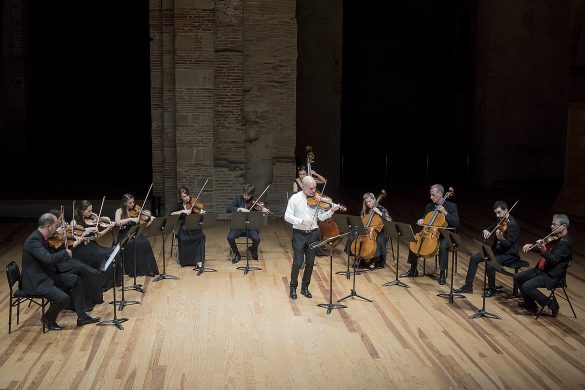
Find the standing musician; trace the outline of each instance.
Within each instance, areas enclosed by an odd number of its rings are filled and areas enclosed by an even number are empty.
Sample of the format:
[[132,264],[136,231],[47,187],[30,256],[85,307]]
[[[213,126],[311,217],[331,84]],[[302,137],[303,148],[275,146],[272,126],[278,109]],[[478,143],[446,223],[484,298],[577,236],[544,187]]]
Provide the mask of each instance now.
[[184,221],[187,215],[194,213],[199,213],[204,214],[205,210],[203,209],[204,205],[198,202],[197,199],[191,196],[187,187],[179,187],[179,195],[181,199],[176,205],[175,210],[170,214],[174,215],[179,214],[178,246],[179,254],[179,261],[181,266],[194,265],[198,268],[202,267],[205,256],[205,236],[201,230],[184,230]]
[[[235,198],[227,208],[226,212],[230,214],[237,212],[251,212],[250,208],[253,204],[255,200],[253,196],[255,192],[255,186],[250,184],[245,184],[243,187],[243,193]],[[232,253],[232,263],[237,263],[242,259],[235,241],[239,237],[246,237],[246,229],[230,229],[227,237]],[[258,229],[248,229],[248,236],[252,241],[252,246],[248,248],[254,260],[258,260],[258,250],[260,241],[260,237]],[[258,204],[257,203],[256,208],[264,213],[268,213],[270,210]]]
[[[27,294],[43,296],[51,302],[50,308],[45,312],[45,316],[41,318],[41,322],[51,330],[60,330],[65,329],[56,322],[59,313],[66,307],[71,304],[74,308],[78,316],[77,325],[81,326],[99,321],[99,318],[93,318],[86,314],[86,309],[79,303],[84,293],[79,277],[73,273],[57,272],[58,265],[71,259],[72,255],[71,250],[66,248],[54,253],[49,252],[48,239],[53,236],[60,224],[59,220],[52,213],[44,213],[38,220],[38,228],[28,236],[24,243],[22,259],[22,289]],[[82,239],[76,239],[75,244],[79,245]]]
[[527,244],[523,246],[523,252],[527,252],[533,248],[540,252],[541,256],[538,263],[534,268],[515,274],[514,279],[521,291],[524,301],[519,303],[519,306],[531,312],[536,312],[538,308],[536,303],[543,307],[547,304],[550,309],[553,317],[557,316],[559,309],[559,305],[555,298],[547,302],[547,296],[537,289],[544,288],[551,289],[555,287],[555,283],[562,277],[572,259],[572,238],[568,233],[569,219],[566,214],[556,214],[552,216],[551,233],[546,240],[537,240],[535,245]]
[[[125,273],[130,276],[134,276],[135,252],[136,254],[136,276],[154,276],[159,274],[158,266],[150,243],[148,239],[141,234],[133,239],[130,244],[125,247],[124,264]],[[120,228],[116,242],[120,243],[126,236],[128,232],[128,228],[139,223],[139,217],[129,217],[129,212],[133,211],[137,214],[141,213],[136,209],[140,207],[135,204],[135,200],[133,194],[126,194],[122,196],[120,208],[115,211],[115,222]]]
[[[393,221],[387,209],[379,204],[376,208],[374,206],[376,202],[376,198],[374,194],[370,192],[363,195],[363,201],[362,210],[360,214],[362,218],[371,212],[373,212],[380,216],[383,221]],[[387,251],[386,246],[389,238],[382,232],[379,232],[376,237],[377,247],[375,255],[373,258],[369,260],[369,269],[373,270],[377,268],[384,268],[386,264],[386,253]],[[351,245],[355,238],[353,232],[347,241],[345,249],[346,253],[350,251]]]
[[333,213],[339,209],[340,205],[335,205],[326,211],[317,205],[309,207],[308,200],[316,195],[316,183],[315,179],[309,176],[304,176],[302,183],[302,191],[296,193],[289,198],[285,215],[285,220],[293,225],[292,239],[293,253],[293,258],[290,281],[290,298],[297,299],[296,289],[298,285],[298,273],[304,262],[305,266],[302,279],[301,293],[308,298],[313,298],[308,288],[311,278],[315,255],[315,249],[309,249],[309,245],[319,240],[320,232],[317,223],[317,218],[322,221],[332,217]]
[[[443,185],[435,184],[430,187],[430,198],[432,202],[426,205],[425,210],[425,215],[430,212],[437,211],[443,214],[449,227],[456,229],[459,225],[459,218],[456,204],[447,200],[443,201],[444,193]],[[448,267],[448,254],[449,246],[442,236],[439,239],[439,260],[440,274],[438,280],[439,284],[444,285],[446,282],[446,271]],[[418,276],[417,266],[418,262],[418,256],[409,250],[408,262],[410,265],[410,270],[399,277],[414,277]],[[416,225],[424,226],[424,219],[419,219]]]
[[[516,219],[508,213],[508,205],[503,201],[496,201],[493,206],[493,210],[496,217],[501,223],[494,224],[483,231],[483,237],[487,240],[494,228],[496,237],[491,246],[496,259],[500,266],[504,266],[508,264],[519,260],[518,247],[518,241],[520,233],[520,228]],[[481,253],[476,253],[470,259],[465,284],[461,287],[453,291],[456,293],[473,293],[473,281],[479,265],[485,259]],[[487,273],[488,287],[484,292],[485,297],[491,297],[496,294],[495,279],[496,269],[488,266],[486,273]]]
[[[303,178],[307,176],[307,170],[305,166],[299,166],[297,169],[297,178],[293,182],[292,193],[296,193],[302,190],[302,182]],[[311,175],[315,180],[317,184],[322,184],[326,182],[326,179],[315,171],[311,169]]]

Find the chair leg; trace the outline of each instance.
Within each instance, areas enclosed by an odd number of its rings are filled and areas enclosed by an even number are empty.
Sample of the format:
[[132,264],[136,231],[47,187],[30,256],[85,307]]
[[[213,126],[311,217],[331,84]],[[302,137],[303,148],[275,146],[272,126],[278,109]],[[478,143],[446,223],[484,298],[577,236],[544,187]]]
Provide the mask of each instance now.
[[[41,307],[42,317],[40,318],[45,318],[45,307],[47,303],[48,305],[48,301],[45,301],[45,298],[42,298],[41,301]],[[46,327],[44,322],[42,322],[42,328],[43,334],[47,332]],[[115,285],[114,288],[116,287]]]
[[18,297],[17,306],[17,325],[19,324],[19,320],[20,308],[21,299],[19,298]]
[[566,299],[568,302],[573,313],[575,320],[577,317],[575,311],[569,298],[565,287],[563,287],[563,289]]
[[10,295],[9,308],[9,334],[11,334],[12,316],[13,305],[14,305],[13,299],[12,295]]
[[555,289],[552,289],[550,294],[546,301],[545,300],[545,305],[543,305],[536,315],[535,319],[538,320],[539,316],[541,316],[543,312],[549,301],[554,298],[555,293]]

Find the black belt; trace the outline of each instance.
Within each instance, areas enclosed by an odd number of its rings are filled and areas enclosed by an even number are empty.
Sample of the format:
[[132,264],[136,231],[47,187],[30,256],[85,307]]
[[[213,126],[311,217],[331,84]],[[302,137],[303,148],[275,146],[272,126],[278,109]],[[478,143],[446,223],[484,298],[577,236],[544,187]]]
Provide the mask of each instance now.
[[292,229],[296,232],[307,235],[312,233],[318,230],[319,229],[317,226],[317,228],[310,230]]

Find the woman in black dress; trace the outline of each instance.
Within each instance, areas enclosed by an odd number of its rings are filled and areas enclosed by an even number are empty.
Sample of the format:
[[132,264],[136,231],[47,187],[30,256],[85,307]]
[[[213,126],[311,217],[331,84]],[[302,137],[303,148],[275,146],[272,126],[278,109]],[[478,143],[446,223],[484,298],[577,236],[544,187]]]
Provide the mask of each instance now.
[[[125,246],[124,255],[124,268],[126,273],[130,276],[134,276],[134,270],[136,265],[136,276],[154,276],[159,274],[158,266],[150,243],[148,239],[142,235],[138,235]],[[138,218],[133,218],[129,217],[129,211],[135,209],[135,202],[133,194],[124,194],[121,200],[121,207],[116,210],[115,215],[115,223],[120,228],[117,239],[117,243],[121,243],[128,233],[128,228],[138,223]]]
[[[205,259],[205,236],[201,230],[184,230],[184,221],[187,215],[198,212],[202,214],[206,211],[198,207],[197,199],[191,196],[189,190],[185,187],[179,187],[179,195],[181,199],[176,205],[175,210],[170,214],[180,214],[179,221],[178,240],[179,262],[181,266],[196,265],[198,268],[202,266]],[[199,206],[203,206],[201,203]]]

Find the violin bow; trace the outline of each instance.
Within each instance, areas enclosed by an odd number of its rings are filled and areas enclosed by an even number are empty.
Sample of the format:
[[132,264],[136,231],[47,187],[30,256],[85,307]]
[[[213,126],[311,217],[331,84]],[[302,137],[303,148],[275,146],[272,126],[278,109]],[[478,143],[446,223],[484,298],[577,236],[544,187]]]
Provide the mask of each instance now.
[[509,217],[509,215],[514,207],[518,204],[519,200],[516,200],[516,201],[513,205],[507,212],[505,216],[500,219],[500,220],[494,228],[489,234],[487,238],[491,237],[491,236],[501,225],[503,221]]
[[[320,203],[320,201],[318,201],[317,204],[315,211],[314,218],[314,222],[318,222],[317,221],[319,210],[321,208]],[[326,180],[323,187],[323,191],[321,193],[321,197],[325,196],[324,195],[324,193],[327,183],[327,181]]]
[[266,192],[269,189],[270,185],[269,183],[265,189],[248,210],[250,210],[251,211],[261,198]]
[[206,186],[206,185],[208,182],[209,178],[207,178],[205,182],[201,188],[196,198],[199,199],[199,197],[200,197],[203,190]]
[[103,196],[99,212],[96,224],[97,232],[96,230],[96,235],[100,234],[99,233],[99,225],[101,217],[101,215],[102,211],[106,196]]
[[[553,231],[543,238],[540,240],[544,241],[548,238],[554,234],[555,234],[563,228],[567,226],[564,224],[562,224],[553,230]],[[531,247],[527,249],[524,253],[528,252],[538,245],[536,243],[531,246]],[[537,239],[536,241],[538,241]]]
[[65,230],[65,226],[64,211],[64,207],[65,206],[61,205],[61,210],[62,226],[61,224],[63,231],[63,243],[65,247],[66,250],[67,248],[67,236]]
[[144,208],[144,206],[149,196],[153,186],[153,184],[152,182],[147,192],[147,194],[144,200],[140,211],[138,216],[138,220],[140,223],[140,218],[142,214],[142,212]]

